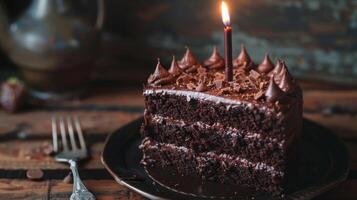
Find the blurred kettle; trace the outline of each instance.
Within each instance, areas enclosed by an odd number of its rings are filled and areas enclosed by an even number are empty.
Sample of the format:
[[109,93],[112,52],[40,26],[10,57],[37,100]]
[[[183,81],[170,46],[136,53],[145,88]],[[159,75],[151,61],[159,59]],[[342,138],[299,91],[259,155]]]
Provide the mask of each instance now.
[[32,0],[29,6],[21,16],[13,22],[9,22],[7,15],[6,17],[3,1],[0,5],[0,44],[11,59],[15,63],[22,73],[24,79],[30,89],[30,94],[39,99],[66,99],[78,96],[85,91],[90,75],[95,63],[95,58],[97,54],[100,35],[104,20],[104,0]]

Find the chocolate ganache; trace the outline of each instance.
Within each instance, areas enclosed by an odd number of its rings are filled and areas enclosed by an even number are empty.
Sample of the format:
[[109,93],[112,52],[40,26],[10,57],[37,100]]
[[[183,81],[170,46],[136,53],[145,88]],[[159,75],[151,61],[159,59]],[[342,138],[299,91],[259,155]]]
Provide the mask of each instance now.
[[[224,60],[220,55],[216,47],[214,48],[211,56],[201,64],[196,59],[191,51],[188,47],[182,59],[178,63],[173,56],[172,64],[168,71],[163,67],[159,59],[154,73],[149,78],[147,88],[153,87],[157,88],[183,90],[189,90],[201,92],[216,96],[222,96],[229,99],[236,100],[246,101],[263,104],[269,107],[273,107],[277,104],[283,104],[287,101],[279,102],[279,99],[289,97],[290,101],[297,101],[301,95],[297,94],[301,91],[295,81],[289,73],[284,61],[278,60],[276,65],[274,66],[268,54],[265,55],[264,59],[260,65],[255,67],[246,49],[242,44],[242,49],[240,55],[237,59],[240,64],[234,67],[234,80],[226,83],[224,73]],[[248,70],[246,66],[250,66]],[[270,78],[273,77],[274,81]]]
[[174,55],[173,57],[169,71],[169,73],[175,77],[179,76],[182,72],[182,70],[179,66],[178,61],[177,63],[176,59]]
[[195,72],[199,64],[189,48],[190,47],[186,47],[186,52],[183,57],[178,63],[181,69],[185,70],[187,72]]
[[269,56],[269,54],[266,54],[262,63],[257,67],[257,71],[261,72],[262,73],[267,73],[271,72],[274,68],[274,66]]
[[233,61],[233,66],[236,67],[243,67],[243,69],[249,69],[253,67],[254,65],[254,64],[249,55],[244,45],[242,43],[241,48],[241,52],[237,58]]
[[224,68],[225,66],[225,62],[224,60],[219,53],[216,47],[214,47],[213,52],[210,58],[205,61],[204,60],[203,66],[209,69],[217,69]]
[[158,86],[164,84],[166,84],[172,81],[173,79],[172,75],[163,67],[160,61],[160,59],[158,59],[158,62],[156,67],[154,73],[150,75],[148,79],[148,83],[151,85]]

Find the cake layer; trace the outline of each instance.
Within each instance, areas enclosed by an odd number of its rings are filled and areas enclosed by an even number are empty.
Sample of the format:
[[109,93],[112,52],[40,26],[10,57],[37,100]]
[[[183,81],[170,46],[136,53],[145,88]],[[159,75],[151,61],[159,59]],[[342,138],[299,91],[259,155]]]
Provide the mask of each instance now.
[[196,122],[191,124],[181,120],[177,120],[165,117],[155,115],[153,116],[145,116],[147,123],[144,127],[142,132],[144,137],[147,136],[161,143],[170,143],[179,146],[183,146],[192,149],[197,153],[207,152],[211,151],[219,154],[223,153],[231,155],[236,155],[249,160],[259,162],[264,162],[277,168],[284,166],[284,140],[280,141],[274,138],[268,137],[261,134],[248,131],[244,131],[233,128],[226,128],[217,123],[210,125],[200,122]]
[[147,166],[164,168],[170,166],[174,166],[178,173],[185,175],[190,175],[195,174],[200,176],[204,179],[224,183],[230,183],[239,184],[254,188],[258,190],[277,194],[281,192],[284,172],[276,170],[275,168],[262,162],[251,162],[245,159],[238,157],[233,157],[226,154],[217,154],[210,152],[195,154],[193,150],[184,147],[180,147],[170,144],[158,143],[148,138],[145,138],[140,146],[144,154],[142,161],[142,164]]
[[260,132],[268,136],[282,140],[286,138],[286,135],[282,134],[284,130],[285,120],[287,118],[280,113],[273,114],[268,108],[259,108],[250,103],[244,103],[236,101],[233,105],[230,99],[229,102],[217,102],[211,101],[208,97],[204,99],[195,95],[190,95],[190,92],[184,93],[189,96],[184,96],[180,93],[176,94],[173,90],[172,93],[165,90],[147,90],[144,92],[146,105],[147,113],[151,115],[158,115],[183,120],[189,123],[193,123],[199,121],[211,125],[217,123],[221,124],[226,127],[236,128],[242,130],[248,130],[254,132]]

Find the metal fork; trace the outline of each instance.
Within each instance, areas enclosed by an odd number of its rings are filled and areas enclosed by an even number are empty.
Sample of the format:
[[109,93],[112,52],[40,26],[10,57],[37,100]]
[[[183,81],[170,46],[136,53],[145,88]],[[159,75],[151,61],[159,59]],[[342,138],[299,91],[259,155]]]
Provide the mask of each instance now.
[[[56,155],[55,156],[56,161],[69,163],[73,176],[73,191],[70,200],[95,200],[94,195],[85,187],[80,178],[77,167],[77,162],[88,157],[88,153],[83,134],[79,118],[77,117],[67,117],[66,119],[62,116],[57,119],[57,117],[53,115],[52,120],[52,131],[53,145],[53,149]],[[60,133],[60,140],[58,137],[58,129]],[[67,136],[70,136],[68,141]],[[75,136],[75,132],[77,133]]]

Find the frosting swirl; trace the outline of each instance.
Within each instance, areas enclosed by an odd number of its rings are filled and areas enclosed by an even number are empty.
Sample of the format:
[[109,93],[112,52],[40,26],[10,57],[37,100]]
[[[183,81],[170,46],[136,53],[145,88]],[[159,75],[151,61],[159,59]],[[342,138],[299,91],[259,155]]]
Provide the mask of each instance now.
[[204,60],[203,66],[208,68],[209,69],[216,69],[223,68],[225,65],[224,59],[222,58],[217,49],[217,47],[215,47],[214,46],[212,55],[205,61]]
[[[253,100],[264,103],[265,105],[282,109],[287,103],[297,98],[301,98],[300,88],[295,80],[289,72],[283,60],[278,60],[274,67],[267,53],[262,63],[258,66],[249,68],[246,61],[238,68],[233,68],[234,82],[226,82],[225,77],[224,60],[215,47],[210,57],[200,65],[193,56],[191,51],[188,48],[183,58],[178,62],[174,56],[172,59],[171,65],[168,70],[162,65],[159,59],[154,72],[149,77],[147,82],[150,87],[167,88],[165,89],[176,88],[183,90],[188,90],[226,96],[232,98],[238,98],[244,100]],[[250,61],[250,66],[254,66],[246,52],[245,47],[242,45],[242,52],[240,58]]]
[[279,74],[282,69],[284,64],[282,60],[278,59],[276,64],[274,68],[269,74],[270,77],[274,75]]
[[278,74],[282,77],[281,78],[279,86],[284,92],[291,92],[294,88],[295,85],[294,80],[290,74],[286,67],[282,69],[280,74]]
[[270,79],[268,87],[265,93],[266,100],[273,103],[285,96],[284,90],[283,92],[275,82],[274,77],[273,75]]
[[158,85],[165,84],[170,82],[173,80],[173,76],[164,68],[160,61],[160,59],[158,59],[158,64],[157,62],[156,68],[153,74],[150,75],[148,79],[148,83],[155,86]]
[[254,64],[251,59],[244,45],[242,43],[241,47],[241,51],[239,56],[235,59],[234,58],[233,65],[235,67],[241,67],[248,68],[248,69],[252,67]]
[[179,67],[178,63],[175,58],[175,56],[173,56],[173,57],[169,71],[170,75],[171,74],[175,77],[179,76],[182,72],[181,68]]
[[185,70],[193,66],[198,65],[198,63],[194,56],[193,55],[191,51],[188,47],[186,47],[186,51],[183,57],[178,63],[179,67],[184,70]]
[[274,69],[274,66],[269,56],[269,54],[265,54],[265,56],[261,64],[257,67],[257,71],[261,72],[262,73],[268,73]]

